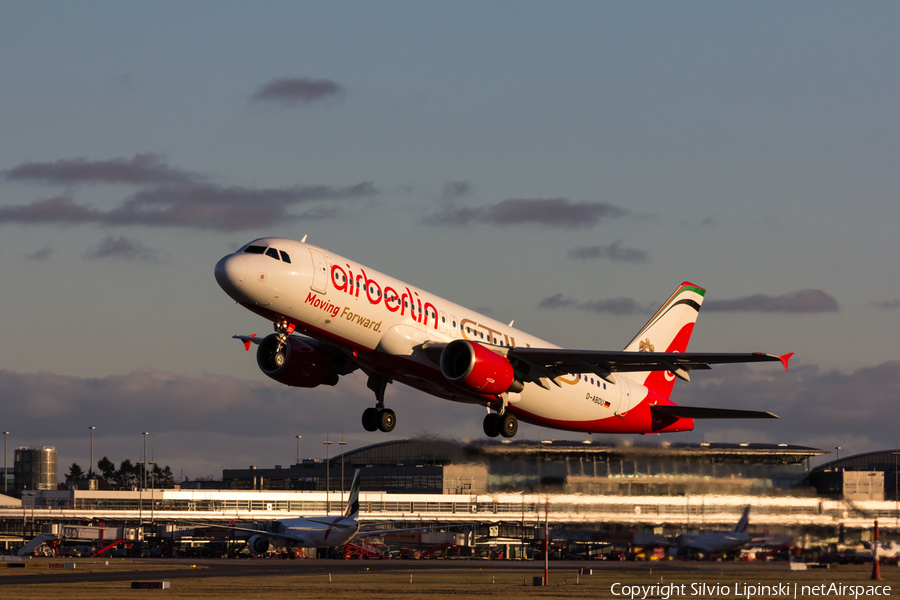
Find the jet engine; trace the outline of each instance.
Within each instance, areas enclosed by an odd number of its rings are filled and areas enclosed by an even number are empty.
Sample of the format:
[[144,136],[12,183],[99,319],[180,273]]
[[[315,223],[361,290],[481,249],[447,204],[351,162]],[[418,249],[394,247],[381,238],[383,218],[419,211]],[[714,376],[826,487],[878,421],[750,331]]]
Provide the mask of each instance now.
[[441,371],[447,380],[460,386],[479,393],[497,395],[508,391],[521,392],[522,386],[515,378],[514,370],[508,359],[478,343],[465,340],[454,340],[445,347],[441,354],[440,361]]
[[260,369],[268,376],[282,384],[290,386],[310,388],[323,384],[334,386],[338,381],[339,377],[329,366],[328,360],[319,350],[297,337],[288,336],[286,344],[279,349],[278,334],[270,334],[259,344],[257,352],[257,362]]
[[259,535],[254,535],[247,541],[247,547],[252,554],[263,554],[267,552],[270,546],[270,543],[267,537]]

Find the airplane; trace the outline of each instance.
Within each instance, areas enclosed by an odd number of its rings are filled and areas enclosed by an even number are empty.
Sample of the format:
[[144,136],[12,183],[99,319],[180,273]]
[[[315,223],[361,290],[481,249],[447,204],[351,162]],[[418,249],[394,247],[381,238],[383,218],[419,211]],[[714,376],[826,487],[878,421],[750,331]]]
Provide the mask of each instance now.
[[748,534],[750,505],[746,505],[741,517],[732,532],[721,532],[694,534],[683,534],[676,537],[672,549],[678,552],[697,551],[712,555],[722,554],[738,548],[750,542],[753,538]]
[[309,547],[337,547],[342,546],[358,535],[360,525],[358,521],[359,515],[359,495],[361,479],[360,470],[356,469],[352,480],[347,504],[343,513],[336,517],[310,518],[297,517],[280,519],[269,522],[265,532],[254,529],[229,526],[224,528],[253,534],[247,541],[247,547],[254,554],[264,554],[272,547],[285,550],[292,546]]
[[443,399],[487,407],[482,429],[488,437],[514,437],[520,420],[539,426],[576,432],[657,434],[693,430],[695,418],[779,418],[771,412],[679,406],[669,399],[676,378],[690,382],[690,370],[709,369],[711,364],[780,361],[786,370],[792,353],[779,356],[760,353],[687,353],[687,346],[706,290],[688,282],[681,284],[622,352],[563,349],[495,320],[307,242],[305,235],[301,241],[273,237],[256,239],[217,261],[214,277],[222,289],[241,306],[273,323],[275,332],[266,336],[236,335],[247,351],[255,343],[257,363],[263,373],[282,384],[304,388],[337,384],[340,378],[360,368],[368,377],[367,385],[375,394],[375,405],[362,412],[364,430],[390,432],[396,425],[396,415],[384,402],[387,384],[396,381]]
[[[271,547],[281,550],[286,550],[292,547],[341,547],[355,538],[371,536],[381,536],[395,532],[466,526],[471,527],[471,523],[400,529],[375,529],[367,531],[360,531],[359,515],[360,510],[359,499],[361,480],[360,469],[356,469],[351,485],[347,504],[343,513],[335,517],[312,518],[298,517],[279,519],[268,522],[266,532],[255,529],[232,526],[214,525],[218,529],[227,529],[252,534],[247,541],[247,548],[254,554],[265,554]],[[208,526],[210,524],[182,521],[190,524]]]

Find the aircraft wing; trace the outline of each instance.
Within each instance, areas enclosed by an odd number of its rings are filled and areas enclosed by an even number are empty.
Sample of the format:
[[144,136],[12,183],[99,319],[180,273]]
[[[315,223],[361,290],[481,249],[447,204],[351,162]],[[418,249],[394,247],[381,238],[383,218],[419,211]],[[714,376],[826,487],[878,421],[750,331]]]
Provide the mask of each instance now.
[[249,528],[240,527],[229,525],[223,525],[210,523],[186,521],[177,521],[178,523],[195,526],[198,528],[225,529],[235,531],[285,539],[287,540],[298,541],[299,539],[295,536],[274,532]]
[[733,418],[737,419],[760,418],[781,418],[771,412],[734,409],[728,409],[684,406],[676,405],[662,405],[658,404],[650,406],[650,410],[654,417],[663,416],[680,418],[703,419],[728,419]]
[[608,377],[609,373],[625,372],[669,371],[681,378],[689,381],[688,371],[698,369],[709,369],[711,364],[718,364],[780,361],[787,370],[788,361],[793,353],[780,356],[761,353],[687,353],[604,351],[531,348],[514,347],[508,349],[507,356],[510,360],[518,360],[530,366],[545,370],[556,376],[574,373],[593,373],[603,378]]
[[[686,381],[690,381],[689,370],[710,369],[711,364],[766,362],[781,362],[787,371],[790,353],[781,356],[762,353],[698,353],[692,352],[676,353],[579,350],[548,348],[485,346],[497,353],[506,356],[528,380],[547,387],[542,379],[553,381],[556,377],[579,373],[592,373],[612,383],[611,373],[667,371]],[[429,341],[420,347],[432,361],[439,365],[442,351],[449,344]]]
[[[399,529],[376,529],[358,532],[355,537],[363,537],[377,535],[388,535],[394,533],[412,531],[421,531],[437,529],[447,529],[459,527],[471,527],[477,525],[474,523],[460,523],[456,524],[428,526],[424,527],[415,527]],[[370,524],[369,527],[384,524],[389,524],[393,522]]]

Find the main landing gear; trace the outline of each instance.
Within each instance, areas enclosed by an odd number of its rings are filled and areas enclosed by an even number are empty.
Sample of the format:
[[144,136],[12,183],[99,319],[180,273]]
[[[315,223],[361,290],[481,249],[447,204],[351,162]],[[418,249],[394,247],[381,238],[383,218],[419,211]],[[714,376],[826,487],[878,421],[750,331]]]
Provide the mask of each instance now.
[[518,430],[518,419],[511,413],[499,414],[501,413],[490,413],[485,416],[483,423],[483,428],[486,435],[490,437],[496,437],[501,434],[505,437],[510,438],[515,436]]
[[367,386],[375,392],[376,396],[376,406],[368,408],[363,412],[362,421],[363,426],[366,431],[374,431],[379,430],[386,433],[391,432],[394,428],[396,424],[396,417],[394,411],[384,408],[384,397],[386,386],[391,381],[383,376],[370,373]]

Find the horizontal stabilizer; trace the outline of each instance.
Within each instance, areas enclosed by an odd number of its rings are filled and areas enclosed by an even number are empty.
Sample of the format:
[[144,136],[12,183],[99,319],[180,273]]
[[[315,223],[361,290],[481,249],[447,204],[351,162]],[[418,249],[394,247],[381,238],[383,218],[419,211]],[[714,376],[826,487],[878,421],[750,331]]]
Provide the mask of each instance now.
[[662,416],[698,419],[742,419],[765,418],[781,418],[771,412],[714,408],[681,406],[673,405],[653,405],[650,407],[655,418]]

